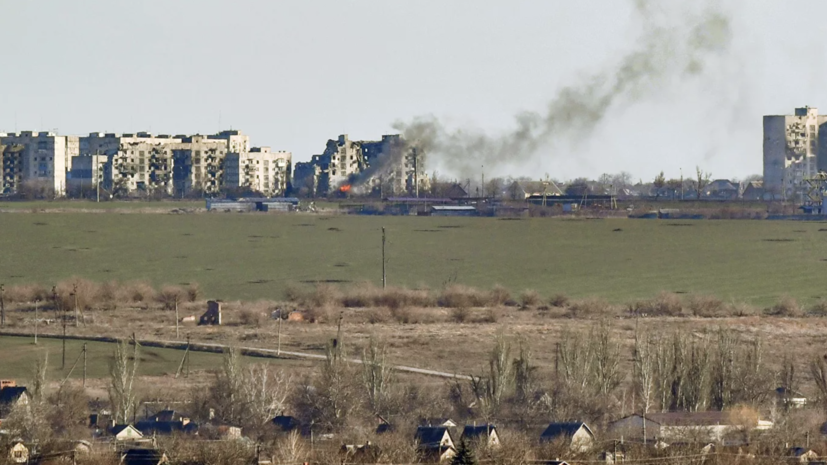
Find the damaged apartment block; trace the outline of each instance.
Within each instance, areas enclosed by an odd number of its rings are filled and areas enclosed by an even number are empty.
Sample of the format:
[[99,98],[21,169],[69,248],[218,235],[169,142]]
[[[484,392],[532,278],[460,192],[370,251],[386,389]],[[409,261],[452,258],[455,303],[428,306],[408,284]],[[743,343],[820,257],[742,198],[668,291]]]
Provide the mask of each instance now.
[[312,197],[351,193],[361,195],[387,196],[392,195],[417,195],[419,190],[427,190],[429,186],[427,175],[424,175],[424,154],[409,144],[399,135],[384,135],[380,141],[351,141],[347,135],[340,135],[336,140],[330,139],[323,154],[313,156],[310,162],[297,163],[294,178],[294,187],[300,195]]

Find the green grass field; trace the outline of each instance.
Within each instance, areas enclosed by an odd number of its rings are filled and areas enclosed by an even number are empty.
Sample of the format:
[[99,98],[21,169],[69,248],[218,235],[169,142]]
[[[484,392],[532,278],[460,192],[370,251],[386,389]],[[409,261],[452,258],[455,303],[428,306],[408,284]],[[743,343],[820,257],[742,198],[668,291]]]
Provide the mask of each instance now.
[[500,283],[515,292],[533,288],[545,295],[564,293],[572,297],[601,296],[615,302],[651,297],[660,292],[705,293],[767,306],[786,293],[807,303],[827,295],[824,284],[827,273],[827,224],[816,222],[631,220],[627,219],[585,220],[536,218],[517,220],[486,218],[383,217],[244,214],[196,214],[192,215],[134,214],[35,213],[0,215],[0,283],[53,282],[76,275],[100,281],[145,279],[160,284],[199,282],[207,298],[239,299],[280,298],[287,282],[311,284],[317,282],[354,283],[366,280],[381,284],[381,227],[387,227],[387,271],[389,284],[437,288],[451,281],[485,288]]
[[[0,351],[3,363],[0,369],[0,375],[6,378],[16,378],[27,379],[32,376],[34,364],[44,353],[48,353],[48,380],[64,379],[82,352],[83,341],[66,340],[67,351],[66,366],[61,370],[62,340],[40,337],[36,346],[32,338],[5,336],[0,336]],[[139,375],[150,376],[175,375],[184,353],[180,350],[142,347],[139,353]],[[87,375],[90,379],[107,377],[114,347],[112,343],[98,342],[87,342]],[[211,370],[221,366],[221,354],[198,352],[192,352],[190,356],[190,370]],[[83,373],[83,362],[80,358],[70,378],[81,378]]]

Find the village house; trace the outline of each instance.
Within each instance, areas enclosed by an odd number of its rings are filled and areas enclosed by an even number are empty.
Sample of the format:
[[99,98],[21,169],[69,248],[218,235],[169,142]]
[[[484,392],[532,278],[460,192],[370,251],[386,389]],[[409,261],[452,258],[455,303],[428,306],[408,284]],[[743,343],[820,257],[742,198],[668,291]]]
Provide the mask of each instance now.
[[463,430],[461,437],[461,439],[467,442],[479,442],[480,444],[484,444],[490,447],[497,447],[500,445],[500,441],[496,426],[492,424],[484,424],[482,425],[466,425]]
[[440,462],[452,459],[456,453],[455,445],[448,426],[421,426],[417,428],[415,436],[418,450],[423,457],[423,460],[429,462]]
[[120,462],[125,465],[161,465],[169,463],[169,459],[165,453],[161,451],[153,449],[134,448],[122,451]]
[[645,426],[645,437],[649,442],[657,439],[699,442],[722,442],[728,433],[753,429],[764,430],[772,427],[772,422],[758,419],[751,419],[746,416],[724,411],[707,411],[703,412],[673,412],[651,413],[644,416],[637,414],[630,415],[609,424],[608,431],[615,436],[623,436],[627,438],[644,438],[643,430]]
[[545,429],[540,438],[540,442],[548,442],[563,441],[572,451],[579,452],[585,452],[589,450],[593,447],[595,440],[595,436],[591,430],[585,423],[579,422],[563,422],[561,423],[552,423]]
[[132,425],[128,424],[120,424],[112,427],[109,431],[113,438],[117,442],[130,442],[143,439],[144,435],[136,428]]
[[27,392],[27,388],[22,386],[17,386],[13,380],[3,380],[0,384],[0,419],[6,418],[15,408],[29,406],[29,396]]
[[563,191],[559,187],[554,181],[549,180],[547,181],[514,181],[506,190],[509,200],[518,201],[523,201],[533,196],[559,196],[563,195]]
[[10,463],[28,463],[29,459],[30,453],[29,449],[21,442],[17,441],[10,447],[8,455],[8,459]]

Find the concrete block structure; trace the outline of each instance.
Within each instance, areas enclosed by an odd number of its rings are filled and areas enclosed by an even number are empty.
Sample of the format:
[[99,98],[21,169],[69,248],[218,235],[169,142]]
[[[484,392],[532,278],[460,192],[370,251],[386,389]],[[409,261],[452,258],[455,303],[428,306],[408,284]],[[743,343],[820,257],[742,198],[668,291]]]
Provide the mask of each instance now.
[[248,188],[256,192],[260,192],[266,196],[282,196],[288,191],[290,183],[290,177],[292,170],[292,153],[284,151],[272,152],[269,147],[255,147],[248,152],[238,153],[231,153],[226,156],[224,170],[224,185],[228,188]]
[[822,132],[822,126],[827,123],[827,116],[818,114],[817,108],[809,107],[796,108],[793,115],[769,115],[763,117],[763,128],[764,134],[763,145],[764,189],[767,194],[777,199],[793,198],[804,190],[804,179],[814,177],[820,169],[827,169],[827,152],[819,157],[820,147],[827,149],[827,142],[820,144],[822,138],[827,137],[827,127]]
[[0,134],[0,146],[17,146],[9,155],[10,165],[15,174],[10,174],[7,181],[5,165],[6,151],[4,149],[4,193],[15,193],[19,191],[23,183],[29,183],[54,191],[55,195],[64,195],[66,187],[66,176],[71,157],[78,155],[79,141],[76,136],[60,136],[51,132],[40,132],[24,131],[18,133]]
[[426,189],[428,179],[420,162],[422,154],[412,147],[399,135],[385,135],[378,141],[353,141],[346,135],[341,135],[336,139],[328,140],[325,150],[322,154],[313,156],[309,162],[297,163],[294,175],[293,187],[302,195],[313,197],[331,195],[339,192],[363,195],[376,194],[383,196],[404,194],[415,195],[419,189]]

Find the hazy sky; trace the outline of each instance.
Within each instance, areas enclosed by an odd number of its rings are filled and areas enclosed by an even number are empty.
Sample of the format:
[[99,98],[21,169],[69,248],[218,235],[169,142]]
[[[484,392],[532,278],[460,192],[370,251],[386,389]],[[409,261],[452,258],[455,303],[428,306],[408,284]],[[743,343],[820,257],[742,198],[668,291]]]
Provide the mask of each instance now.
[[[345,132],[355,139],[374,139],[393,131],[393,123],[431,115],[452,129],[472,128],[496,136],[514,129],[514,115],[524,111],[543,112],[560,90],[611,67],[638,44],[642,26],[631,0],[460,0],[164,0],[119,1],[115,0],[0,0],[0,45],[0,131],[57,129],[62,135],[95,132],[214,133],[220,128],[242,129],[255,144],[292,151],[297,162],[323,151],[326,140]],[[625,170],[646,181],[662,170],[674,177],[699,165],[717,177],[740,177],[761,172],[762,115],[790,113],[796,105],[827,106],[827,52],[822,31],[827,5],[823,0],[790,1],[746,0],[655,1],[667,24],[689,21],[686,4],[719,10],[730,20],[731,42],[710,57],[703,72],[686,76],[669,74],[608,107],[604,121],[587,134],[545,141],[532,156],[497,168],[501,175],[550,176],[563,179]],[[446,169],[435,155],[429,168]]]

